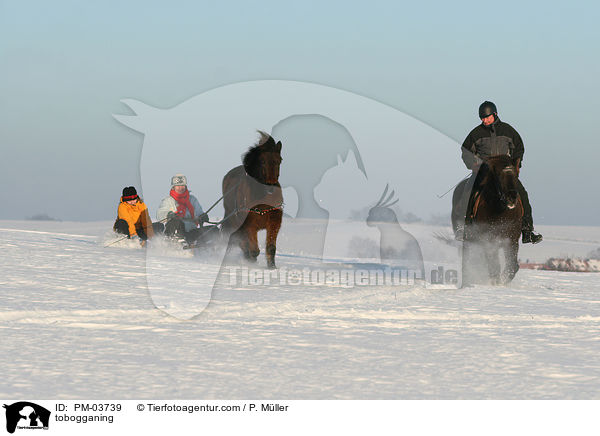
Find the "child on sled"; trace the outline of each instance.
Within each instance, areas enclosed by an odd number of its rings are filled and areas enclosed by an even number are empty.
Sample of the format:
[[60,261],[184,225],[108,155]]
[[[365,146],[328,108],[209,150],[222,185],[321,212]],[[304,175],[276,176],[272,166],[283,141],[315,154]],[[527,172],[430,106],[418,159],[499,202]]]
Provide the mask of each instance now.
[[134,240],[138,240],[143,247],[147,240],[153,237],[155,233],[163,233],[164,225],[158,222],[153,224],[150,218],[147,207],[142,201],[138,195],[134,186],[124,187],[118,208],[117,217],[112,229],[117,233],[125,235],[129,238]]

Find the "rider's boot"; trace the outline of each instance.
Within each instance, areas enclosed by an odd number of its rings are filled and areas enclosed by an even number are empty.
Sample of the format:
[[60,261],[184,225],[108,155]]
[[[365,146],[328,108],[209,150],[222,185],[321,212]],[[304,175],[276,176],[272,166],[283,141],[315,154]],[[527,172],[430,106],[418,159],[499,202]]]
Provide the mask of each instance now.
[[542,241],[543,240],[543,236],[541,234],[537,233],[532,230],[526,228],[522,230],[522,241],[524,244],[529,243],[536,244]]

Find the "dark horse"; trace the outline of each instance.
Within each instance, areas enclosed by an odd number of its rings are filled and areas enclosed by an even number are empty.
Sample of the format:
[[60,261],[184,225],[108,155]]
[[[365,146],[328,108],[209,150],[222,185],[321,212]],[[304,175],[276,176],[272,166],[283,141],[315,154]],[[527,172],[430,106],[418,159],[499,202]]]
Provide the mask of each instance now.
[[281,225],[283,210],[283,199],[280,185],[278,181],[281,161],[281,142],[276,142],[270,135],[259,131],[261,137],[258,143],[247,151],[243,156],[243,165],[234,168],[225,175],[222,185],[224,200],[225,218],[222,228],[223,234],[230,235],[229,248],[237,243],[248,260],[255,262],[260,252],[257,236],[259,230],[266,229],[266,246],[267,266],[275,269],[276,239]]
[[[492,284],[505,284],[511,281],[519,269],[518,258],[519,239],[521,232],[521,224],[523,213],[523,206],[517,191],[518,171],[510,157],[505,155],[488,158],[481,166],[478,176],[481,180],[478,197],[475,201],[472,223],[465,227],[465,237],[463,247],[463,281],[467,284],[472,283],[477,271],[473,265],[478,263],[475,253],[476,245],[483,250],[484,254],[483,258],[487,264],[487,273]],[[504,255],[504,269],[501,268],[499,252],[502,248]]]

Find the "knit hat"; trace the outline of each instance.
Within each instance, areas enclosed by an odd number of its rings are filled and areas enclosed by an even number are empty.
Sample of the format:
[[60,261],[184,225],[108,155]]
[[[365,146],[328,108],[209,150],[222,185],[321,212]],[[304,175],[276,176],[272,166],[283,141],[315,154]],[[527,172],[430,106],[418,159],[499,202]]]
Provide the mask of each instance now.
[[122,196],[122,200],[125,201],[130,201],[132,200],[139,199],[139,197],[135,188],[135,187],[131,186],[130,187],[126,187],[123,189]]
[[182,174],[177,174],[171,178],[171,186],[172,188],[176,186],[187,186],[187,178]]

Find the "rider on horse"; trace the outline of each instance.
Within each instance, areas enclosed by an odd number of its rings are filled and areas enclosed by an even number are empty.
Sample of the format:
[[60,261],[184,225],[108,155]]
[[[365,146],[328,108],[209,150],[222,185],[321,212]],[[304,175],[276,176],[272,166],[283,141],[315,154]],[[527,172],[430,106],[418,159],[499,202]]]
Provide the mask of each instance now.
[[[466,166],[473,171],[472,175],[458,185],[453,197],[453,203],[452,218],[456,239],[462,240],[464,236],[464,224],[469,222],[473,213],[474,201],[486,172],[487,167],[482,164],[486,158],[499,155],[510,155],[518,172],[521,166],[524,150],[523,142],[517,131],[507,123],[500,121],[495,104],[486,100],[479,106],[479,116],[482,122],[469,133],[462,145],[462,158]],[[532,211],[528,195],[520,181],[518,181],[518,191],[524,210],[522,222],[522,243],[537,243],[542,241],[542,235],[534,232]],[[461,214],[466,210],[466,218]]]

